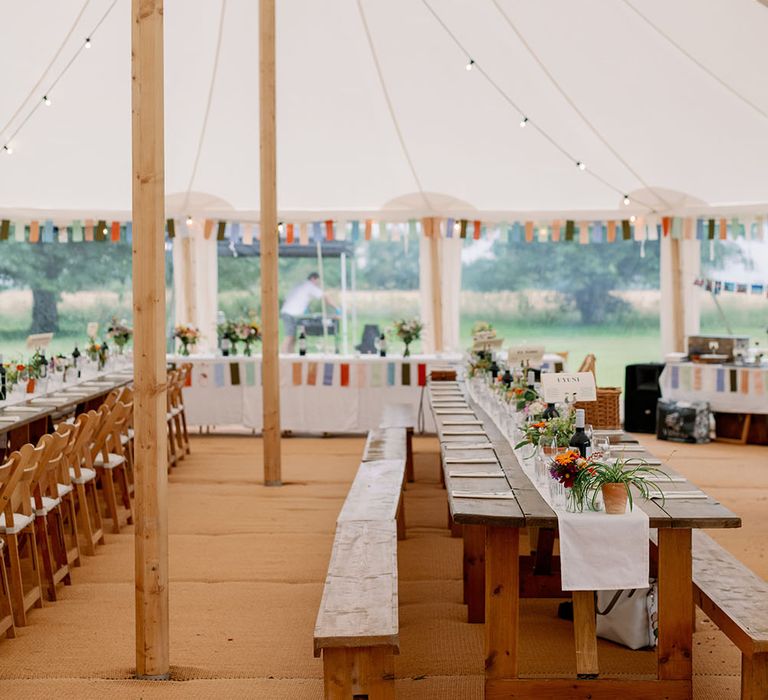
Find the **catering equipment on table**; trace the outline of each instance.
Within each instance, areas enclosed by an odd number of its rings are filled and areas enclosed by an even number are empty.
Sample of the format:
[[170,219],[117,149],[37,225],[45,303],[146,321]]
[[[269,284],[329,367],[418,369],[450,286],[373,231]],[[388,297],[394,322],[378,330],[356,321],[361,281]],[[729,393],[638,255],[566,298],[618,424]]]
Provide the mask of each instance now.
[[693,443],[706,443],[710,441],[710,433],[713,421],[709,403],[696,401],[692,402],[670,400],[672,399],[659,399],[657,405],[657,439]]
[[731,362],[738,357],[746,357],[749,351],[749,336],[723,335],[696,335],[688,337],[688,354],[693,362],[699,361],[717,363]]
[[[306,336],[323,336],[323,319],[321,314],[310,314],[297,317],[297,326],[303,326]],[[338,335],[339,323],[338,318],[332,317],[326,317],[326,329],[328,335]]]

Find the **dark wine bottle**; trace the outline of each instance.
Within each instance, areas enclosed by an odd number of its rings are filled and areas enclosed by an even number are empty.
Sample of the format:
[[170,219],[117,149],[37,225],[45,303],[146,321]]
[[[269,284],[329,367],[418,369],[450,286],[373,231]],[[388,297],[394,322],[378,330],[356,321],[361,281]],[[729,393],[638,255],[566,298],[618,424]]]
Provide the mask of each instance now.
[[512,374],[509,369],[506,369],[502,377],[502,381],[505,386],[508,387],[511,385],[513,378]]
[[585,416],[584,409],[576,409],[575,428],[575,432],[568,445],[579,450],[581,457],[588,458],[591,453],[591,442],[585,431]]
[[381,357],[386,357],[387,349],[387,343],[385,334],[381,333],[379,337],[378,343],[379,355]]
[[554,403],[548,403],[547,406],[542,415],[543,419],[547,420],[558,417],[560,415]]
[[489,369],[492,379],[495,380],[499,373],[500,369],[498,364],[495,359],[493,359]]
[[306,356],[307,352],[307,340],[305,332],[302,326],[298,338],[298,352],[300,356]]
[[5,367],[3,363],[3,358],[0,354],[0,401],[5,401],[7,396],[7,392],[6,373]]
[[81,354],[76,344],[72,354],[73,366],[76,371],[76,377],[79,378],[81,377],[80,370],[80,360]]

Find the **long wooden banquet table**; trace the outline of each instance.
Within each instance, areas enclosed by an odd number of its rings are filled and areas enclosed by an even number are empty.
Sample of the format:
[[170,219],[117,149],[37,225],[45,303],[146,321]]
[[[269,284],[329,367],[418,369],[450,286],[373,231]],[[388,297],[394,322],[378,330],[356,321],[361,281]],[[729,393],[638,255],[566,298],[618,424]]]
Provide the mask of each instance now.
[[37,394],[26,400],[14,403],[0,403],[0,457],[30,442],[35,443],[44,435],[52,431],[54,422],[67,415],[76,414],[98,408],[106,396],[114,389],[133,382],[132,369],[95,375],[79,383],[66,384],[48,392]]
[[[637,497],[634,503],[648,514],[650,528],[658,528],[658,547],[655,558],[658,580],[657,678],[599,678],[593,591],[562,592],[558,557],[551,555],[558,525],[558,517],[524,473],[511,446],[489,415],[469,395],[463,382],[429,382],[428,393],[439,439],[451,521],[463,525],[465,593],[469,622],[485,622],[485,698],[496,700],[503,698],[648,698],[692,698],[692,638],[693,634],[692,529],[741,527],[741,519],[709,496],[704,499],[668,499],[662,504]],[[519,598],[573,598],[577,675],[569,678],[523,678],[518,673],[519,625]],[[538,530],[538,542],[534,556],[520,554],[521,529]],[[673,490],[690,491],[693,484],[681,480],[669,485]],[[611,439],[617,442],[637,442],[624,433]],[[667,464],[663,470],[680,478]]]

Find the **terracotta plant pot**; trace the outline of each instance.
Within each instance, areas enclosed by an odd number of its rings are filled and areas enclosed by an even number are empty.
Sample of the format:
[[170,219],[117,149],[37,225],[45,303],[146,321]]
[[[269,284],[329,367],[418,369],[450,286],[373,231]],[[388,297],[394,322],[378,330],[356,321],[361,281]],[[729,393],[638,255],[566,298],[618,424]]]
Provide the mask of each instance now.
[[609,483],[601,485],[601,490],[605,508],[606,514],[624,514],[626,511],[628,496],[625,484],[621,483]]

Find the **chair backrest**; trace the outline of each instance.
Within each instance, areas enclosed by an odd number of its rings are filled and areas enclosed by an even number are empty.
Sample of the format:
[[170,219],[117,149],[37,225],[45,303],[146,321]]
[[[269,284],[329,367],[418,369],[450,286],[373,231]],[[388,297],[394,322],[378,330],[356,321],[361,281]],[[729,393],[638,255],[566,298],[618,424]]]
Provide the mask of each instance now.
[[[61,424],[57,430],[67,431],[69,438],[65,453],[67,460],[67,469],[72,468],[77,479],[81,478],[81,467],[92,464],[90,448],[98,420],[98,416],[95,411],[89,411],[78,416],[75,423],[66,428],[66,424]],[[69,483],[65,481],[61,483]]]
[[108,459],[110,437],[112,430],[112,411],[108,406],[102,405],[96,412],[95,429],[90,447],[90,451],[92,460],[96,459],[101,452],[104,459]]
[[596,359],[594,354],[590,353],[585,358],[580,367],[578,371],[581,372],[591,372],[595,375]]
[[[44,447],[43,455],[37,481],[33,486],[33,496],[38,507],[42,507],[41,496],[47,496],[51,498],[58,498],[59,492],[58,486],[63,468],[66,462],[66,452],[69,436],[63,433],[56,432],[41,437],[37,447]],[[69,478],[61,482],[68,484]]]
[[124,455],[124,451],[122,445],[121,436],[128,436],[128,430],[131,423],[133,412],[133,402],[124,402],[121,400],[113,407],[111,421],[112,430],[111,435],[110,450],[118,454]]
[[34,486],[38,478],[38,473],[42,468],[45,451],[45,445],[35,447],[31,444],[27,443],[19,449],[20,460],[19,469],[21,473],[17,486],[11,498],[11,507],[15,512],[27,515],[32,515],[31,500]]
[[12,527],[13,523],[13,509],[14,503],[18,501],[20,497],[15,497],[16,492],[23,470],[20,468],[21,460],[20,452],[16,451],[9,455],[8,460],[0,465],[0,511],[5,513],[6,523],[6,527]]

